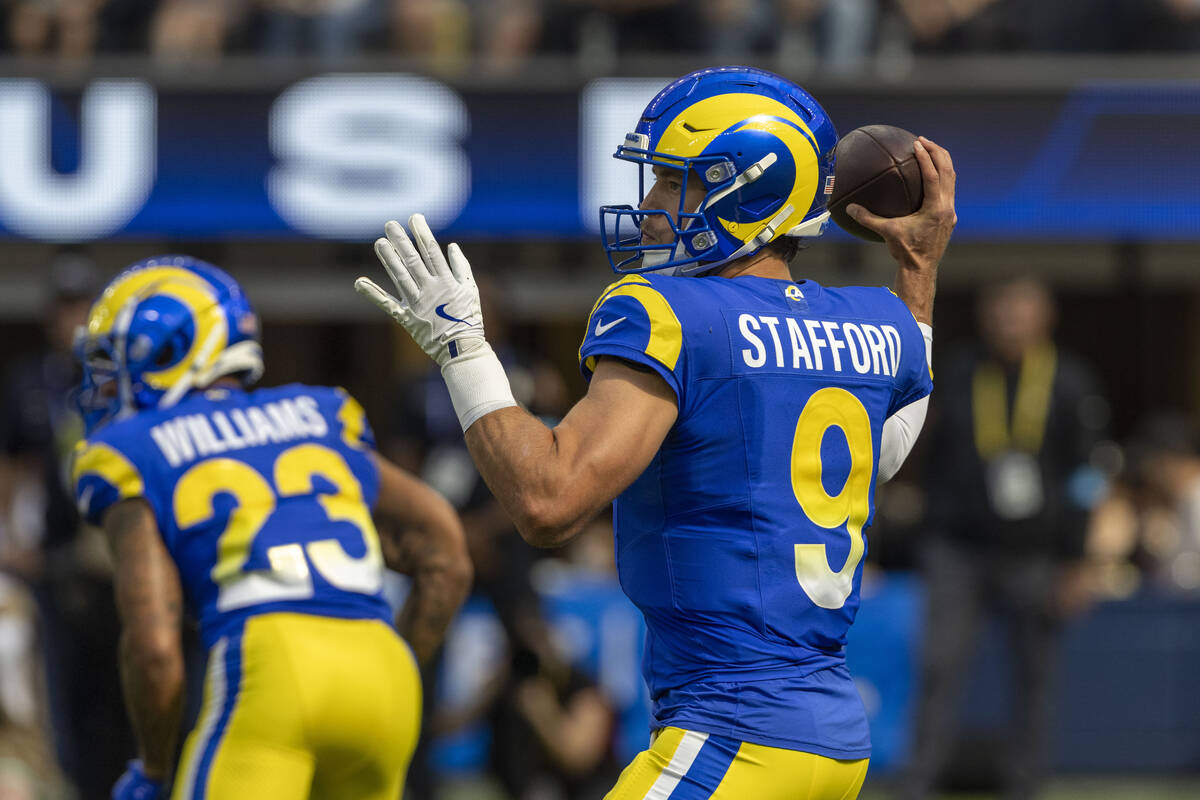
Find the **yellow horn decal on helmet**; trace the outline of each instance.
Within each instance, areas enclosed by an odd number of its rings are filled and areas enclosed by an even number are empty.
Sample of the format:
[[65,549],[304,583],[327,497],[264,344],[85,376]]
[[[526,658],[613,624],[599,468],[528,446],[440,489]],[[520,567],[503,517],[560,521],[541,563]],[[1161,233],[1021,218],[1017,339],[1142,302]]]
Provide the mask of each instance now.
[[[699,156],[718,135],[729,130],[755,129],[769,132],[781,141],[791,154],[797,173],[792,192],[782,205],[792,204],[794,212],[778,226],[778,233],[785,232],[802,221],[811,206],[817,190],[819,171],[812,130],[793,108],[764,95],[749,93],[715,95],[696,102],[677,115],[666,128],[654,148],[657,152],[687,158]],[[758,235],[770,219],[741,223],[720,219],[720,223],[736,239],[745,242]]]
[[118,282],[111,284],[95,303],[90,311],[86,326],[88,335],[93,337],[107,334],[111,329],[119,312],[131,298],[142,293],[154,284],[167,284],[173,280],[196,283],[200,280],[193,272],[177,267],[150,267],[131,272]]
[[680,112],[665,129],[658,142],[652,145],[655,151],[684,158],[696,157],[701,154],[718,135],[756,117],[778,117],[792,123],[811,135],[811,130],[793,108],[761,94],[737,93],[717,95],[700,100]]
[[89,312],[86,328],[89,337],[101,336],[110,332],[121,309],[132,299],[143,294],[159,294],[169,296],[182,304],[191,312],[195,326],[195,333],[191,347],[185,357],[170,368],[157,372],[144,372],[142,378],[155,389],[167,389],[189,370],[200,348],[213,336],[216,340],[208,346],[207,366],[223,351],[228,340],[227,323],[212,286],[192,272],[178,267],[149,267],[132,272],[123,279],[107,288]]
[[[811,131],[806,135],[796,128],[780,119],[764,115],[750,119],[737,130],[754,129],[770,132],[789,149],[797,174],[790,194],[780,206],[792,205],[793,212],[776,226],[776,238],[801,222],[812,205],[818,188],[819,172],[817,153],[810,139]],[[736,239],[745,242],[758,235],[766,226],[770,220],[770,216],[764,219],[741,224],[718,217],[722,226]]]

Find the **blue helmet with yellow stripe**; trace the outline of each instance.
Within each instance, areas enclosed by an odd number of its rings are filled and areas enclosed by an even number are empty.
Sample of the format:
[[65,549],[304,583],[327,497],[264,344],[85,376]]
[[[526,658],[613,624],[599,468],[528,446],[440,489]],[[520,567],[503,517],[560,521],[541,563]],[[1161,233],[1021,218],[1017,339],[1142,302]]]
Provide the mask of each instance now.
[[[625,205],[600,208],[603,243],[615,272],[668,271],[677,274],[699,274],[755,252],[782,236],[806,238],[820,236],[829,219],[826,204],[833,187],[837,133],[830,118],[812,96],[795,84],[773,73],[749,67],[719,67],[695,71],[669,84],[647,106],[634,132],[629,133],[613,157],[639,165],[641,198],[646,198],[644,168],[659,166],[683,171],[679,209],[643,209]],[[665,216],[674,234],[674,241],[643,244],[642,223],[653,214]],[[701,181],[705,194],[697,209],[684,207],[688,181]]]
[[172,406],[193,389],[204,388],[222,376],[238,375],[246,386],[260,378],[263,366],[257,319],[240,285],[229,274],[206,262],[179,254],[149,258],[127,268],[111,281],[91,307],[86,322],[76,335],[75,352],[83,367],[83,378],[76,397],[88,434],[111,419],[124,417],[146,408]]

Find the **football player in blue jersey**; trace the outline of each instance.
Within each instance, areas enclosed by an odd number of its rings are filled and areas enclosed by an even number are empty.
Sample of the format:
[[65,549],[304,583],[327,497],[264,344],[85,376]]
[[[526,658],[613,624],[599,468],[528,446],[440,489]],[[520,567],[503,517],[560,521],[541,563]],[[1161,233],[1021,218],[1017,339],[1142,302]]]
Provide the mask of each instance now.
[[[88,432],[72,464],[78,503],[87,520],[104,528],[114,556],[116,597],[122,623],[120,657],[125,695],[141,752],[112,790],[115,800],[154,800],[170,796],[176,800],[301,800],[305,798],[397,800],[418,733],[422,692],[415,661],[428,661],[468,588],[471,572],[460,523],[449,504],[427,486],[377,455],[362,407],[342,389],[302,385],[252,389],[263,368],[255,315],[237,282],[216,267],[187,257],[169,255],[137,263],[116,277],[92,306],[76,347],[85,372],[78,399]],[[186,608],[198,621],[208,655],[203,707],[175,768],[185,676],[179,627]],[[411,591],[397,623],[411,650],[390,623],[390,609],[383,595],[384,556],[371,511],[390,519],[396,529],[391,566],[412,575]]]
[[355,287],[397,320],[440,365],[473,458],[528,542],[543,546],[562,545],[599,509],[613,501],[617,565],[622,588],[643,613],[648,628],[643,669],[653,702],[653,742],[625,769],[609,799],[840,800],[858,795],[871,751],[865,712],[844,662],[846,633],[855,616],[875,484],[895,474],[920,430],[930,390],[931,317],[937,269],[955,225],[953,165],[947,151],[923,137],[913,147],[924,178],[924,205],[912,216],[884,220],[854,206],[853,218],[882,235],[898,266],[893,293],[885,288],[833,288],[791,279],[788,262],[805,240],[822,233],[834,169],[835,127],[813,97],[791,82],[761,70],[735,67],[696,71],[670,84],[655,97],[615,155],[654,173],[639,207],[604,207],[605,245],[616,271],[629,273],[604,291],[591,313],[579,355],[588,393],[553,430],[515,405],[506,377],[487,342],[469,264],[454,243],[443,255],[422,216],[409,219],[413,242],[400,224],[389,222],[375,249],[401,295],[394,299],[365,277]]

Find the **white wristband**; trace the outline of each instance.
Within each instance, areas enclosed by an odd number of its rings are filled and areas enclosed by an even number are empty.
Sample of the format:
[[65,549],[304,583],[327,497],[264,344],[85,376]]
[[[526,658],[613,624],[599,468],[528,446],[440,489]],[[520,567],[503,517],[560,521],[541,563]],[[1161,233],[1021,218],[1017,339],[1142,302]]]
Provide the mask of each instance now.
[[476,421],[483,416],[499,409],[516,405],[506,373],[491,347],[485,342],[482,346],[449,361],[441,371],[451,397],[452,403],[464,433]]

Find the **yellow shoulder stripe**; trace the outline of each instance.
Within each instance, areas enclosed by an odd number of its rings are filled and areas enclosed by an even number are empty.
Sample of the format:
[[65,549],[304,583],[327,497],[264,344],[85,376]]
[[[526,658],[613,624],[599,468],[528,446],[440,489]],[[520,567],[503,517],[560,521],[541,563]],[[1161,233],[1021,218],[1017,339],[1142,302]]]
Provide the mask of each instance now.
[[366,428],[365,412],[360,403],[352,396],[340,389],[338,393],[343,395],[344,400],[337,414],[337,418],[342,427],[342,441],[351,448],[360,449],[365,447],[362,436]]
[[[649,285],[649,281],[638,274],[628,274],[608,286],[601,294],[591,309],[585,328],[584,340],[586,341],[587,332],[591,327],[591,320],[597,310],[610,295],[615,290],[623,286],[636,283],[636,284]],[[589,372],[594,371],[595,363],[595,358],[589,358],[585,365]],[[582,341],[577,357],[582,362]]]
[[[611,287],[603,296],[592,313],[607,299],[619,296],[628,296],[639,302],[647,313],[650,325],[650,336],[644,352],[671,370],[675,370],[682,348],[682,330],[680,322],[666,299],[644,279],[634,280],[624,279]],[[589,316],[589,330],[591,325],[591,316]]]
[[116,449],[104,443],[89,444],[82,442],[76,452],[72,472],[72,481],[76,484],[87,474],[98,476],[116,488],[120,499],[143,496],[145,491],[144,482],[135,465]]
[[629,274],[608,286],[600,296],[589,313],[589,324],[591,317],[605,300],[618,288],[632,284],[637,284],[649,286],[650,282],[645,278],[637,274]]

